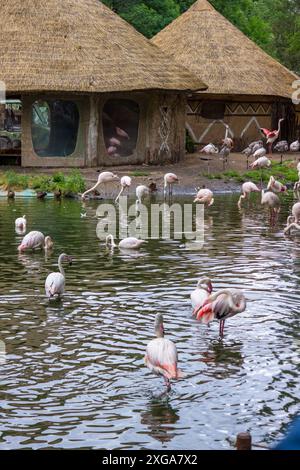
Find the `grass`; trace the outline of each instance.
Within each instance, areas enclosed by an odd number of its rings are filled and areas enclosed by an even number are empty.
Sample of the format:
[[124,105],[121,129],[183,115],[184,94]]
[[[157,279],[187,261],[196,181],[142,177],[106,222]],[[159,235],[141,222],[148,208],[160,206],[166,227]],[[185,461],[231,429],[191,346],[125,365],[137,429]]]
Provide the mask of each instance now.
[[[298,173],[295,167],[294,161],[287,161],[282,164],[278,163],[273,163],[270,169],[263,170],[262,174],[263,176],[263,182],[268,183],[270,176],[274,176],[275,179],[280,181],[284,183],[293,183],[298,180]],[[211,179],[221,179],[227,181],[235,181],[241,183],[247,181],[251,181],[258,184],[261,180],[261,170],[250,170],[243,173],[240,173],[234,170],[228,170],[224,172],[216,174],[205,174],[201,175]]]
[[54,173],[53,175],[44,175],[40,174],[36,175],[25,175],[17,173],[13,171],[8,171],[0,174],[0,186],[5,190],[9,189],[19,191],[17,190],[31,189],[38,191],[52,192],[61,191],[62,195],[68,197],[85,191],[85,182],[81,174],[78,170],[72,170],[69,175],[65,175],[61,172]]
[[129,173],[130,176],[137,177],[145,177],[149,176],[149,172],[136,170],[137,171],[133,171]]

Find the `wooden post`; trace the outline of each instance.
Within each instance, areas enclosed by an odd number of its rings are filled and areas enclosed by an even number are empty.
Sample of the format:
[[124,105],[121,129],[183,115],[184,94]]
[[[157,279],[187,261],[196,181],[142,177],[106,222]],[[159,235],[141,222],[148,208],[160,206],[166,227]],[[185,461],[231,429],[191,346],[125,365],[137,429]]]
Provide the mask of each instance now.
[[99,101],[97,96],[92,95],[90,98],[90,115],[88,129],[87,153],[87,163],[86,161],[88,167],[96,167],[98,164],[98,138],[99,116]]
[[246,432],[242,432],[237,435],[236,446],[237,450],[252,450],[252,438],[250,433]]

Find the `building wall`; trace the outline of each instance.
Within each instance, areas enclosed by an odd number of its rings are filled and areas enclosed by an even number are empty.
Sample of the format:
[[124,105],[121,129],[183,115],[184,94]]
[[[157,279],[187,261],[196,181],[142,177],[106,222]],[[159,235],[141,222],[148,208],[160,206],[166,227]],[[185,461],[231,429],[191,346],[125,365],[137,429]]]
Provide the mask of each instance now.
[[[224,139],[226,130],[225,125],[229,125],[229,137],[234,138],[235,150],[239,151],[252,141],[261,139],[260,127],[271,128],[272,118],[272,103],[268,102],[250,101],[223,101],[224,107],[224,115],[222,116],[218,113],[210,118],[203,117],[204,106],[209,102],[212,107],[212,115],[213,113],[213,101],[197,99],[188,100],[187,111],[187,118],[186,127],[193,141],[201,146],[210,143],[219,144]],[[222,103],[222,101],[217,102]]]
[[[147,93],[121,93],[94,95],[93,96],[40,94],[22,97],[23,110],[22,123],[22,167],[89,167],[137,164],[161,164],[168,161],[176,162],[183,158],[185,153],[185,124],[186,98],[183,94],[170,93],[164,94],[155,92]],[[60,100],[68,100],[76,103],[79,111],[80,118],[78,136],[76,147],[72,155],[66,157],[48,156],[38,156],[34,149],[32,139],[32,105],[36,100],[46,101],[54,97]],[[103,110],[108,100],[131,100],[138,104],[140,113],[137,144],[132,154],[127,156],[109,155],[107,149],[108,144],[103,131]]]

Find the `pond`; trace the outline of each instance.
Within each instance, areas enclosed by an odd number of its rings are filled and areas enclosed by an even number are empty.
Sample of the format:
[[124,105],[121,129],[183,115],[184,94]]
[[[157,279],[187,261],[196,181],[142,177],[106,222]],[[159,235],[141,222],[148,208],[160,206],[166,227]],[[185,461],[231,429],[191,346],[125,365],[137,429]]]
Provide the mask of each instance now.
[[[216,196],[215,205],[205,211],[205,242],[202,251],[188,251],[180,240],[150,240],[136,256],[116,250],[112,255],[96,237],[98,201],[89,202],[83,207],[80,201],[20,199],[14,201],[0,200],[0,343],[2,347],[0,358],[0,449],[7,449],[196,449],[230,449],[237,432],[250,430],[254,441],[270,445],[282,436],[286,426],[299,410],[299,308],[300,238],[284,239],[283,228],[293,196],[284,196],[284,204],[277,226],[269,228],[268,216],[255,199],[240,212],[237,207],[238,195],[220,195]],[[192,319],[189,295],[202,275],[211,277],[215,290],[228,287],[243,289],[248,302],[247,311],[226,322],[223,342],[218,339],[218,321],[208,327]],[[159,310],[164,314],[166,335],[177,344],[180,366],[187,377],[174,383],[170,395],[159,397],[164,380],[151,374],[143,360],[147,343],[154,337],[153,327],[154,317]],[[41,251],[19,255],[16,249],[22,237],[15,233],[14,219],[27,213],[28,230],[39,230],[54,237],[55,243],[53,252],[47,256]],[[66,267],[66,291],[62,302],[50,302],[45,298],[44,283],[49,272],[57,270],[57,257],[62,251],[74,256],[73,266]],[[175,199],[181,203],[191,201],[187,197]]]

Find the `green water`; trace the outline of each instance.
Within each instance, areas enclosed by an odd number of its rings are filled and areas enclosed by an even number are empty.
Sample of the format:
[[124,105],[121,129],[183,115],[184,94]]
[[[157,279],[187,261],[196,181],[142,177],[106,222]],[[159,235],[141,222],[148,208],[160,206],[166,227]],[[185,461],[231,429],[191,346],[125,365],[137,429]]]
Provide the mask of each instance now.
[[[218,195],[214,206],[205,212],[205,243],[202,251],[186,250],[181,240],[152,240],[135,256],[116,250],[112,255],[96,237],[98,202],[88,202],[83,208],[79,201],[41,201],[33,199],[0,200],[0,343],[2,350],[0,357],[0,449],[86,448],[105,449],[225,449],[231,447],[231,439],[240,431],[251,431],[254,442],[274,443],[299,409],[299,306],[300,238],[283,238],[283,228],[292,198],[286,197],[278,225],[270,229],[267,215],[254,197],[253,203],[240,212],[237,208],[237,196]],[[248,301],[247,311],[226,322],[224,341],[218,341],[218,322],[208,328],[191,318],[190,294],[199,276],[211,276],[215,289],[234,287],[243,289]],[[157,397],[163,388],[162,379],[151,374],[144,365],[143,359],[147,343],[153,338],[153,320],[157,311],[163,311],[167,336],[176,343],[181,367],[186,375],[185,379],[175,382],[169,396]],[[52,236],[55,241],[54,251],[47,256],[42,252],[18,254],[17,247],[22,237],[15,233],[14,219],[24,214],[28,217],[28,231],[37,229]],[[57,270],[57,257],[62,251],[74,256],[73,266],[66,268],[66,291],[62,302],[49,302],[44,295],[44,282],[49,272]],[[190,199],[180,199],[176,201],[182,203]]]

